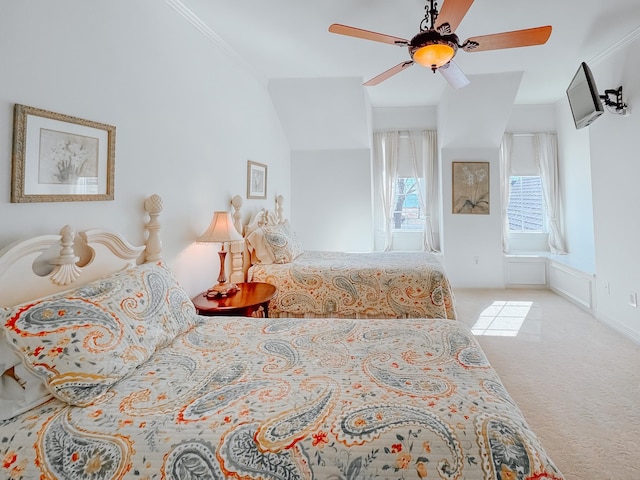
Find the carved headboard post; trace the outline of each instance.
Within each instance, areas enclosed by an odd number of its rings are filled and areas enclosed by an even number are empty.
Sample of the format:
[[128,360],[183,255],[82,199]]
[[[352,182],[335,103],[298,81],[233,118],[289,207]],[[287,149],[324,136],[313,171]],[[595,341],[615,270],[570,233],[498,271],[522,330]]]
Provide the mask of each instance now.
[[[246,247],[245,241],[231,242],[229,246],[231,261],[231,266],[230,283],[241,283],[245,281],[245,276],[243,268],[244,262],[244,258]],[[241,195],[235,195],[231,200],[231,205],[233,209],[232,216],[234,225],[237,231],[242,235],[244,235],[241,217],[241,209],[243,201]]]
[[163,208],[163,203],[162,199],[159,195],[155,194],[148,197],[147,198],[144,203],[144,207],[149,216],[149,220],[145,225],[148,235],[146,242],[146,246],[144,260],[145,263],[156,262],[162,260],[162,244],[160,236],[161,223],[158,221],[158,217]]
[[240,212],[243,202],[243,198],[239,195],[235,195],[231,200],[231,204],[233,208],[232,216],[234,225],[237,231],[242,235],[244,234],[242,225],[241,216],[241,212]]
[[284,201],[284,197],[281,195],[277,195],[275,199],[276,206],[276,210],[277,222],[280,223],[284,222],[283,205]]

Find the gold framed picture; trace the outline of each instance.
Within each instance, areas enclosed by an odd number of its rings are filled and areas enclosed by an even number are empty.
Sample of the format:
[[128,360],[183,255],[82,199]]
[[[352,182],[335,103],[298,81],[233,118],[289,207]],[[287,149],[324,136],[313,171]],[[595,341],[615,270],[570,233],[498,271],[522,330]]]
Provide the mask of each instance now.
[[16,104],[14,110],[14,122],[11,201],[15,203],[114,200],[114,192],[115,127],[100,123],[23,105]]
[[489,162],[454,162],[452,164],[452,214],[475,214],[488,215],[490,212],[490,166]]

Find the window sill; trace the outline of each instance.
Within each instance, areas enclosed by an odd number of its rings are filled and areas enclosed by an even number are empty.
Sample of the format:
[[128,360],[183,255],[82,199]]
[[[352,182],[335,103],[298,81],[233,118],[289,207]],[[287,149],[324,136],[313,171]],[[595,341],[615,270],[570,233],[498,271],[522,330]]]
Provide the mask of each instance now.
[[531,232],[527,233],[509,233],[509,241],[510,253],[519,254],[549,254],[550,250],[548,244],[548,233],[542,232]]

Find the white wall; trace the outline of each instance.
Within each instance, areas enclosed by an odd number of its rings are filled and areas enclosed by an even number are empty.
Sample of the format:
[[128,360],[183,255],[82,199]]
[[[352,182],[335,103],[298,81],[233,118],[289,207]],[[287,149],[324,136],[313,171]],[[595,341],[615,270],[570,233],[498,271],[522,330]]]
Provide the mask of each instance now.
[[593,209],[595,240],[596,291],[597,316],[640,342],[640,307],[634,307],[629,304],[630,295],[640,296],[640,220],[636,209],[640,202],[640,189],[637,184],[640,177],[640,162],[637,155],[640,150],[640,116],[637,111],[640,106],[640,89],[637,82],[640,77],[640,40],[636,40],[625,48],[595,65],[591,65],[596,83],[601,94],[606,89],[613,89],[622,84],[625,101],[631,106],[631,115],[626,117],[606,112],[589,127],[591,158],[591,177],[593,185]]
[[[460,90],[449,90],[445,92],[438,108],[438,131],[441,154],[443,223],[442,241],[445,264],[451,282],[454,287],[501,287],[505,285],[501,236],[501,207],[499,181],[499,146],[511,114],[515,97],[522,77],[521,71],[500,74],[470,76],[471,84]],[[452,161],[490,162],[490,215],[452,214]]]
[[[497,148],[450,148],[442,151],[443,198],[443,224],[444,240],[443,244],[444,264],[453,287],[485,287],[504,288],[503,256],[501,238],[501,225],[499,181],[499,161]],[[452,161],[473,161],[490,162],[490,215],[452,214]]]
[[449,89],[445,90],[438,107],[438,124],[439,144],[442,149],[453,148],[493,147],[498,148],[502,139],[522,77],[522,72],[507,72],[494,74],[474,75],[469,76],[470,84],[459,90]]
[[507,123],[506,131],[516,133],[551,132],[556,132],[555,105],[514,105]]
[[314,79],[276,79],[269,82],[270,93],[292,150],[291,159],[292,199],[286,199],[289,216],[305,250],[368,251],[372,250],[371,175],[371,111],[361,78],[318,78]]
[[[154,192],[163,196],[165,207],[162,216],[165,257],[191,295],[215,283],[218,271],[217,245],[194,245],[195,238],[208,226],[213,210],[227,209],[232,195],[246,192],[246,163],[248,158],[268,165],[269,192],[290,193],[290,150],[264,83],[247,70],[223,48],[205,36],[166,3],[153,0],[94,2],[75,0],[17,2],[12,0],[0,0],[0,61],[3,70],[0,92],[0,167],[2,171],[0,186],[0,245],[36,234],[57,233],[64,224],[72,224],[77,230],[105,226],[122,232],[135,243],[143,241],[143,199]],[[13,104],[28,105],[116,126],[115,201],[101,202],[10,204],[10,190]],[[273,207],[273,196],[264,202],[252,201],[252,205]]]
[[292,178],[296,179],[292,184],[291,214],[292,222],[305,250],[356,251],[372,251],[371,172],[371,156],[369,148],[358,150],[321,150],[292,153]]
[[372,112],[372,123],[373,131],[396,130],[433,130],[437,129],[437,107],[431,106],[423,106],[421,107],[384,107],[374,108]]
[[277,79],[269,81],[269,90],[280,119],[287,136],[291,150],[321,150],[363,148],[369,148],[371,144],[369,106],[361,78],[316,78],[314,79]]
[[590,273],[595,273],[595,260],[594,227],[591,166],[591,155],[589,141],[590,127],[576,130],[566,96],[557,102],[555,107],[558,138],[559,172],[563,209],[563,223],[566,243],[568,254],[559,260],[582,271]]

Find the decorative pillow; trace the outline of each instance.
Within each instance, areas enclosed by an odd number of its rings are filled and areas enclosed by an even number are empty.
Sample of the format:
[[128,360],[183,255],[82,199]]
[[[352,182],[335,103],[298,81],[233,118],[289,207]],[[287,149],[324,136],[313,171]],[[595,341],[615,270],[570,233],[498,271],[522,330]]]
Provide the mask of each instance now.
[[304,252],[301,244],[290,223],[285,220],[284,222],[276,225],[268,226],[263,227],[265,242],[270,249],[274,259],[274,263],[289,263]]
[[271,249],[267,244],[265,240],[264,227],[258,227],[249,234],[246,239],[251,256],[251,264],[272,264],[275,260]]
[[85,406],[96,400],[114,384],[146,360],[158,349],[199,322],[192,303],[168,268],[161,264],[145,264],[125,270],[67,292],[19,305],[0,315],[8,342],[21,354],[28,369],[42,380],[54,396],[72,405]]

